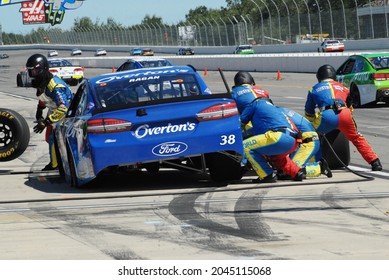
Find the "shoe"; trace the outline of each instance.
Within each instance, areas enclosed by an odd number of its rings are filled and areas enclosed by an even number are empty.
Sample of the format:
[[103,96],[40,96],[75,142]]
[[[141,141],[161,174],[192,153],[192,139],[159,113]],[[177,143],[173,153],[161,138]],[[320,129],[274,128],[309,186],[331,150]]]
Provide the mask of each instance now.
[[58,166],[54,167],[52,166],[51,162],[47,164],[41,171],[50,171],[58,169]]
[[323,158],[322,158],[320,162],[321,174],[325,175],[329,178],[333,177],[332,176],[332,172],[331,169],[330,169],[327,161]]
[[278,171],[276,177],[277,175],[277,180],[292,180],[292,177],[291,176],[286,174],[281,171]]
[[305,168],[301,168],[293,179],[295,181],[303,181],[303,179],[306,179],[306,172]]
[[263,178],[258,177],[257,179],[253,179],[252,182],[255,183],[273,183],[277,182],[277,178],[275,174],[273,173]]
[[382,166],[380,161],[378,157],[377,159],[376,159],[370,163],[372,168],[372,171],[380,171],[382,170]]

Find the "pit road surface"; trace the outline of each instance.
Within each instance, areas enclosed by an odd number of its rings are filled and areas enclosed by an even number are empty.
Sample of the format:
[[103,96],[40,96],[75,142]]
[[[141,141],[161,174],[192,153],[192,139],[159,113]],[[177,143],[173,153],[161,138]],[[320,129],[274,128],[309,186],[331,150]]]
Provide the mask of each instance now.
[[[16,73],[20,71],[31,52],[9,51],[10,59],[0,60],[0,107],[16,110],[28,121],[31,131],[31,142],[25,153],[13,161],[0,163],[0,259],[51,260],[105,260],[114,259],[183,260],[258,259],[271,260],[284,259],[313,260],[361,259],[387,259],[389,244],[389,197],[387,168],[389,164],[388,143],[388,107],[381,105],[374,108],[356,109],[354,115],[359,129],[372,145],[382,161],[385,171],[372,173],[355,148],[351,145],[351,167],[365,175],[372,176],[372,180],[358,176],[346,170],[335,170],[333,178],[322,177],[307,179],[302,182],[280,181],[274,184],[253,184],[250,180],[256,178],[255,174],[249,172],[242,180],[228,184],[216,184],[204,177],[171,170],[162,170],[159,174],[151,175],[144,172],[107,177],[86,188],[73,189],[55,172],[43,173],[38,171],[48,162],[47,145],[44,141],[44,135],[32,133],[32,129],[37,101],[32,88],[16,88]],[[256,83],[269,91],[274,102],[302,113],[307,91],[316,81],[313,74],[281,73],[282,80],[277,80],[277,73],[253,73]],[[226,91],[217,71],[205,73],[200,69],[201,74],[214,92]],[[111,71],[110,69],[85,69],[85,76],[90,76]],[[231,87],[234,73],[226,72]]]

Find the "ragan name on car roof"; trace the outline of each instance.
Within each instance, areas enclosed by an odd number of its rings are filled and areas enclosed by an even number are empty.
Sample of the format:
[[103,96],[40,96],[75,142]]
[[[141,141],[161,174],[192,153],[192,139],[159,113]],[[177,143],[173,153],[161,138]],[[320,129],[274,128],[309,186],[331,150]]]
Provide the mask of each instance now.
[[172,68],[174,69],[160,70],[154,70],[156,71],[150,70],[139,70],[134,73],[122,72],[115,72],[115,74],[110,74],[110,76],[101,78],[95,82],[97,84],[108,83],[113,81],[129,79],[134,78],[138,78],[143,79],[141,78],[150,79],[156,79],[156,75],[157,76],[165,74],[172,74],[187,73],[192,71],[190,69],[176,68]]

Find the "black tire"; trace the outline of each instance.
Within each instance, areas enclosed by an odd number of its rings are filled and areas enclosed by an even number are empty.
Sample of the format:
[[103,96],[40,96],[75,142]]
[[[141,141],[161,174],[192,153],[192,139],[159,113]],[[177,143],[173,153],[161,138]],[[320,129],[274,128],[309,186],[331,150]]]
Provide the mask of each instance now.
[[23,83],[22,80],[21,75],[22,74],[18,73],[16,79],[17,88],[18,87],[23,87]]
[[340,169],[344,167],[349,165],[350,161],[350,151],[349,142],[347,138],[339,130],[335,130],[330,132],[325,135],[325,139],[322,137],[321,141],[322,145],[322,154],[328,163],[331,169]]
[[0,162],[9,161],[15,159],[21,155],[25,151],[28,146],[30,138],[30,132],[29,127],[25,119],[18,113],[12,110],[8,109],[0,108]]
[[79,186],[77,178],[75,165],[73,157],[69,146],[67,145],[66,147],[67,151],[67,155],[69,167],[71,180],[70,181],[70,186],[75,188],[79,188]]
[[144,168],[146,169],[148,173],[153,174],[155,174],[159,172],[160,168],[160,163],[158,162],[151,162],[153,163],[148,163],[144,164]]
[[241,166],[241,162],[236,160],[234,154],[231,154],[232,156],[220,153],[212,153],[206,155],[206,163],[208,167],[211,179],[214,181],[218,182],[235,180],[239,180],[242,178],[244,171]]
[[61,177],[65,177],[65,173],[62,161],[62,159],[58,145],[56,137],[54,135],[54,142],[55,152],[57,160],[58,167],[59,173]]
[[360,94],[357,86],[356,85],[352,85],[354,86],[351,86],[350,95],[350,102],[354,109],[355,108],[361,107],[360,96]]

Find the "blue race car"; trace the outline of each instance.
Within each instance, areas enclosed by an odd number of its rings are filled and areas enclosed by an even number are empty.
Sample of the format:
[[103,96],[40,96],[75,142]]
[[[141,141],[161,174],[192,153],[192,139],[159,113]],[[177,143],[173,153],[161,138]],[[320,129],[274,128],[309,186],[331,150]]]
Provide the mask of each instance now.
[[141,48],[132,48],[130,52],[131,55],[133,56],[142,55],[143,49]]
[[235,102],[229,93],[213,94],[197,72],[191,66],[168,66],[111,73],[84,80],[79,86],[67,115],[56,130],[55,135],[60,161],[60,172],[74,188],[82,186],[100,174],[116,168],[145,169],[150,172],[158,172],[161,167],[182,169],[208,175],[215,181],[238,180],[243,176],[243,169],[241,165],[243,154],[242,136],[239,117]]
[[165,59],[160,57],[138,57],[136,58],[128,59],[117,68],[116,72],[124,71],[142,68],[149,68],[167,66],[172,66],[172,63]]

